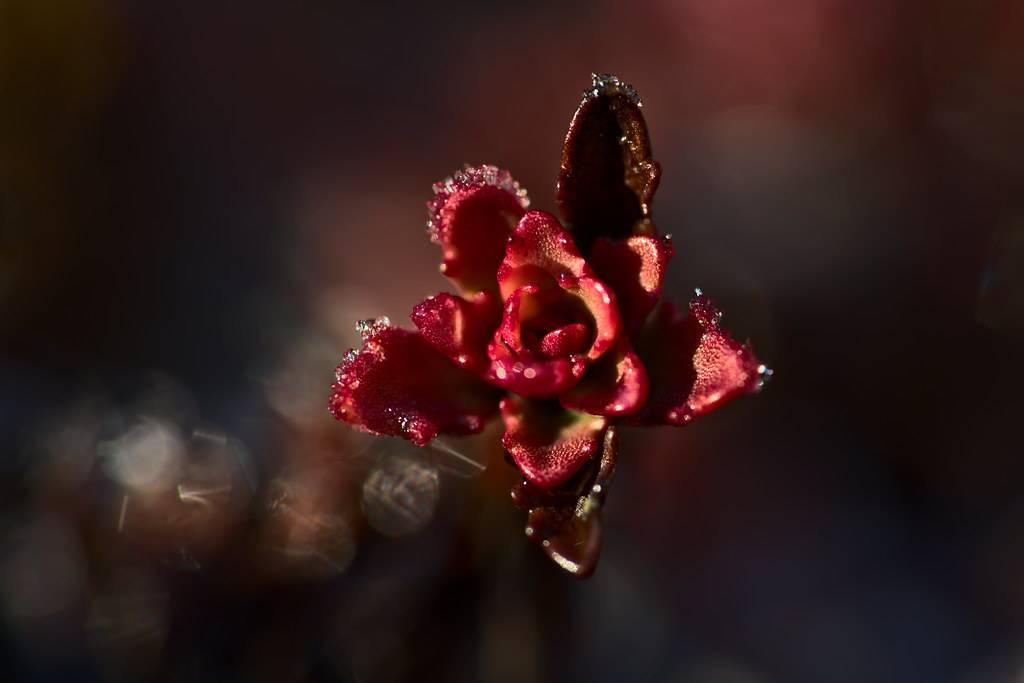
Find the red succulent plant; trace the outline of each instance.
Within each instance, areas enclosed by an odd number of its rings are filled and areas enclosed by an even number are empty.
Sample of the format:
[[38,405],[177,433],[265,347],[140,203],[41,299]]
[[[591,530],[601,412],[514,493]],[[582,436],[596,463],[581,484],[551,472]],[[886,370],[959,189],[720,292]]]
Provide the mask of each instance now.
[[530,512],[526,532],[566,571],[584,577],[594,570],[601,544],[600,510],[618,455],[617,425],[681,425],[737,396],[758,390],[771,371],[759,363],[749,346],[734,342],[719,324],[720,315],[699,290],[685,313],[659,300],[667,264],[674,252],[670,239],[659,235],[651,219],[651,201],[660,177],[660,167],[653,159],[637,92],[616,77],[595,75],[569,127],[555,197],[564,223],[550,213],[528,209],[527,195],[506,171],[490,166],[468,168],[437,184],[428,207],[430,236],[443,250],[442,272],[457,284],[462,295],[442,293],[422,301],[411,313],[417,332],[393,327],[386,318],[360,323],[364,347],[350,351],[338,367],[329,405],[335,417],[374,434],[402,436],[422,446],[440,434],[475,434],[499,409],[506,428],[501,442],[524,478],[513,491],[513,501]]

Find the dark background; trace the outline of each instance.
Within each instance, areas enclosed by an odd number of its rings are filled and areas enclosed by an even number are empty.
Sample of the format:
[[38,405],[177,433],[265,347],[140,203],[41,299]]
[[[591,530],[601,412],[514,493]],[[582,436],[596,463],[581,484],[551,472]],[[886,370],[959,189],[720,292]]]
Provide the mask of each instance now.
[[[1013,0],[904,2],[889,0],[646,0],[633,2],[251,3],[0,0],[0,657],[10,680],[329,681],[661,681],[709,683],[780,681],[1013,681],[1024,671],[1024,469],[1021,456],[1024,316],[1024,5]],[[385,313],[403,326],[414,303],[447,287],[423,228],[431,184],[466,163],[498,163],[529,189],[534,208],[551,209],[562,136],[592,71],[616,73],[642,93],[655,155],[665,168],[653,215],[677,246],[666,293],[682,300],[698,285],[720,304],[736,337],[749,337],[776,375],[767,389],[684,428],[628,432],[606,515],[606,545],[596,576],[583,583],[562,576],[522,536],[523,518],[506,499],[512,473],[496,450],[494,430],[453,448],[489,465],[483,475],[452,454],[362,437],[331,420],[324,406],[334,366],[356,340],[353,321]]]

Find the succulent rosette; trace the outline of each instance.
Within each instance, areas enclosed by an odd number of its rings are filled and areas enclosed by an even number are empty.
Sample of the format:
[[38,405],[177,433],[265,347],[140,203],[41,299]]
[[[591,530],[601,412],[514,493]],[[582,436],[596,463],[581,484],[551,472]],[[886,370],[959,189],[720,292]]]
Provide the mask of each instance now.
[[386,318],[361,323],[363,347],[349,352],[338,367],[329,406],[336,418],[373,434],[401,436],[423,446],[440,434],[465,435],[480,431],[487,420],[499,414],[506,428],[501,443],[523,476],[513,491],[513,501],[530,512],[526,532],[566,571],[584,577],[594,570],[601,546],[600,510],[618,458],[617,425],[682,425],[738,396],[758,390],[771,372],[757,360],[749,345],[736,343],[720,325],[720,314],[699,290],[686,311],[660,300],[665,272],[674,251],[670,238],[659,235],[651,216],[651,204],[662,169],[653,159],[637,92],[616,77],[595,75],[572,121],[564,145],[556,191],[558,216],[530,209],[527,194],[508,173],[493,166],[469,167],[436,184],[428,207],[430,236],[442,249],[441,271],[455,283],[461,294],[440,293],[421,302],[411,312],[416,331],[393,327]]

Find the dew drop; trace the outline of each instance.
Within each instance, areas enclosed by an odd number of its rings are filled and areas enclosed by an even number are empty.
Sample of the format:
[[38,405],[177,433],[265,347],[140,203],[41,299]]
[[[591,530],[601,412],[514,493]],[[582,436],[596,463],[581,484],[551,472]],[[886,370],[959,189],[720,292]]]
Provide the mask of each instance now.
[[575,289],[578,285],[578,278],[568,273],[562,273],[557,277],[559,286],[564,289]]
[[621,95],[625,97],[631,102],[638,107],[643,107],[642,102],[636,90],[630,85],[620,80],[617,76],[610,74],[592,74],[592,88],[584,93],[586,97],[591,98],[598,97],[604,95],[610,96]]
[[774,375],[774,371],[770,368],[763,364],[760,364],[757,369],[758,378],[755,387],[755,391],[760,391],[764,386],[772,377]]
[[366,340],[391,326],[391,320],[386,316],[377,317],[379,318],[359,320],[356,324],[355,329],[365,341]]

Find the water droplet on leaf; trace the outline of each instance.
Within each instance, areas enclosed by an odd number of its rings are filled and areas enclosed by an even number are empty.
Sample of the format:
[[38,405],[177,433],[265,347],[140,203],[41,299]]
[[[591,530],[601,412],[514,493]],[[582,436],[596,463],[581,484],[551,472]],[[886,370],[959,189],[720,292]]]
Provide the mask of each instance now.
[[385,329],[391,326],[391,320],[386,316],[381,316],[377,318],[360,320],[356,323],[356,330],[364,340],[369,339]]

